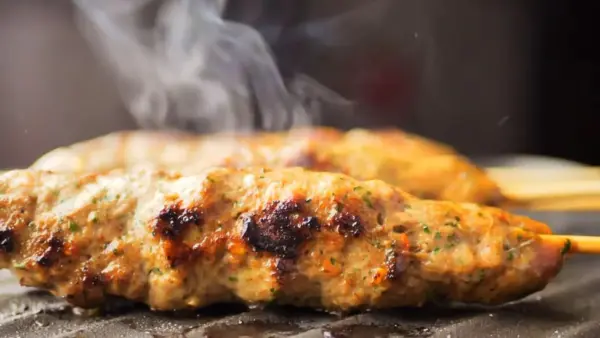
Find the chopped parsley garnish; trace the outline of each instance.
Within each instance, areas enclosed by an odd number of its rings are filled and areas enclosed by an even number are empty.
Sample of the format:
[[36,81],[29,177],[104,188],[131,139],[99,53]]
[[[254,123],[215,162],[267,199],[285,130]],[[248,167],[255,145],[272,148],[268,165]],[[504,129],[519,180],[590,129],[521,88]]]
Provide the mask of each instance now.
[[154,274],[162,275],[162,270],[161,272],[160,268],[155,268],[157,267],[153,268],[149,271],[149,274],[156,273]]
[[237,282],[238,280],[239,279],[235,276],[230,276],[228,277],[229,281],[233,282]]
[[570,251],[572,246],[570,239],[566,239],[563,247],[561,251],[561,254],[564,255]]
[[88,220],[92,222],[93,223],[97,223],[98,221],[98,213],[94,211],[92,212],[88,215]]
[[373,246],[379,249],[380,248],[382,248],[382,246],[379,240],[374,240],[372,243]]
[[423,232],[427,233],[427,234],[431,233],[431,230],[430,230],[428,225],[427,224],[423,224],[422,227],[423,228]]
[[79,225],[73,221],[69,221],[69,230],[72,232],[78,232],[80,229]]
[[14,265],[13,263],[13,267],[16,269],[20,269],[21,270],[26,269],[26,264],[24,263],[16,263]]
[[507,258],[510,262],[511,261],[514,259],[514,252],[512,251],[507,251]]
[[440,250],[440,248],[439,247],[435,247],[432,252],[433,254],[437,254]]
[[336,259],[333,257],[331,257],[330,260],[331,264],[334,265],[336,264]]
[[343,204],[342,204],[338,202],[336,202],[335,208],[337,212],[341,212],[343,209]]
[[374,209],[374,207],[370,199],[368,194],[366,194],[362,196],[363,201],[366,203],[369,208]]
[[435,239],[441,239],[441,237],[442,237],[440,232],[438,230],[435,234]]
[[[366,191],[361,197],[363,201],[367,204],[368,207],[372,209],[374,208],[371,200],[370,199],[371,194],[373,194],[369,191]],[[353,188],[353,191],[357,192],[356,191],[362,190],[365,188],[358,186],[357,186]]]
[[484,269],[479,269],[478,274],[478,282],[482,281],[485,277],[486,273]]

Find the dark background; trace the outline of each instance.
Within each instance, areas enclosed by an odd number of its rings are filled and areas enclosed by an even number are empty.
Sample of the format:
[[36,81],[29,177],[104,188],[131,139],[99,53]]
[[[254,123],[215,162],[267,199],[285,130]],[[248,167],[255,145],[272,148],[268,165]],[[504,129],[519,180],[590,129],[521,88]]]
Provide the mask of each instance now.
[[542,8],[541,53],[537,59],[539,63],[539,71],[536,83],[539,91],[535,120],[541,125],[539,138],[533,148],[543,154],[572,159],[596,165],[600,164],[600,50],[597,46],[599,27],[597,14],[600,7],[597,3],[590,1],[573,1],[551,0],[538,5]]
[[[299,73],[307,74],[359,105],[353,115],[343,115],[326,105],[325,124],[342,127],[395,125],[450,144],[467,155],[533,154],[555,156],[596,165],[600,164],[600,83],[600,60],[597,45],[597,6],[593,1],[533,0],[448,1],[444,0],[294,0],[284,1],[255,0],[251,1],[231,1],[225,16],[255,26],[272,47],[283,74],[290,79]],[[43,153],[54,148],[117,130],[136,127],[119,97],[111,74],[101,66],[74,24],[72,6],[68,0],[49,1],[37,0],[20,1],[0,0],[0,168],[26,166]],[[307,34],[307,22],[329,24],[313,26],[322,29],[311,35]],[[349,12],[355,13],[351,19],[337,20]]]

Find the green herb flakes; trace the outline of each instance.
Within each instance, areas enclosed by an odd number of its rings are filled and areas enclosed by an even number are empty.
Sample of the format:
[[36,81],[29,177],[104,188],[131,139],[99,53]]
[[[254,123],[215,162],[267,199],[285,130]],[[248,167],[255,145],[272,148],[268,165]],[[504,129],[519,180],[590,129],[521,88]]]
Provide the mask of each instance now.
[[336,264],[336,259],[333,257],[331,257],[330,260],[331,264],[334,265]]
[[369,208],[374,209],[374,207],[371,200],[370,199],[370,195],[368,194],[366,194],[362,196],[362,199],[366,204]]
[[160,268],[154,267],[156,268],[152,268],[149,272],[149,274],[153,274],[152,273],[159,275],[162,275],[162,272]]
[[96,211],[92,211],[88,216],[88,221],[94,223],[98,223],[98,213]]
[[478,270],[478,274],[477,278],[478,277],[477,281],[480,282],[485,278],[486,274],[485,270],[484,269],[480,269]]
[[78,224],[73,221],[69,221],[69,230],[72,232],[76,232],[80,231],[80,228]]
[[230,276],[228,277],[229,281],[233,282],[237,282],[238,280],[239,279],[235,276]]
[[15,269],[24,270],[26,269],[26,264],[24,263],[17,263],[13,264],[13,266]]
[[431,231],[428,225],[423,223],[422,226],[424,234],[425,233],[430,234],[431,232]]
[[512,261],[514,258],[514,251],[510,250],[512,251],[507,251],[507,259],[508,261]]

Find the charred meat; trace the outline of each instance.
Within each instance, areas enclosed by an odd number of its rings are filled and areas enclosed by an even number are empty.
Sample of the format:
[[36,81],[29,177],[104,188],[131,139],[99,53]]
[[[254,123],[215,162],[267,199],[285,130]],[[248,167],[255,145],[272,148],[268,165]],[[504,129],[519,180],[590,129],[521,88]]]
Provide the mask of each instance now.
[[432,301],[457,301],[471,303],[496,304],[513,300],[542,289],[562,266],[561,248],[544,243],[538,235],[551,233],[548,227],[533,220],[490,207],[419,199],[381,181],[359,181],[343,174],[312,172],[300,168],[268,169],[240,169],[212,168],[187,177],[171,172],[147,170],[114,171],[103,174],[61,174],[31,170],[11,171],[0,176],[0,268],[12,269],[23,285],[46,289],[78,306],[90,307],[102,304],[109,295],[147,303],[152,309],[163,310],[194,308],[220,302],[238,302],[257,304],[270,302],[338,311],[422,305]]

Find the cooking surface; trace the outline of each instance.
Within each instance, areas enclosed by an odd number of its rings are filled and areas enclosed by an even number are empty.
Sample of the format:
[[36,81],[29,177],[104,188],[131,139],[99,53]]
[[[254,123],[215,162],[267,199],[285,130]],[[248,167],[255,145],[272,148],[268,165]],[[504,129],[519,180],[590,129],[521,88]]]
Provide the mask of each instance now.
[[[309,311],[284,308],[272,308],[249,310],[235,306],[216,306],[193,313],[152,313],[143,307],[115,301],[102,317],[78,313],[63,302],[45,293],[16,286],[15,281],[3,271],[0,276],[0,337],[254,337],[498,337],[596,337],[600,329],[600,256],[575,256],[570,259],[561,273],[544,291],[533,295],[519,302],[492,309],[458,307],[451,309],[408,309],[352,315],[342,317]],[[575,234],[600,234],[600,213],[528,213],[533,217],[551,224],[555,232]]]

